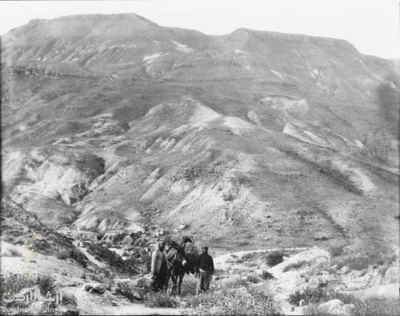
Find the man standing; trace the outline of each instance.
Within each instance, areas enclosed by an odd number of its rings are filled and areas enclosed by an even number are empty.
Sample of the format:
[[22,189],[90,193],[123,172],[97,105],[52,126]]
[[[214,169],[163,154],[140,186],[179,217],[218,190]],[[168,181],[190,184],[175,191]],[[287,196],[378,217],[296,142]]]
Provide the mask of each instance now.
[[154,250],[152,255],[151,272],[153,276],[153,291],[155,292],[162,291],[167,284],[168,270],[166,257],[164,251],[165,243],[160,241],[158,244],[158,249]]
[[199,277],[198,283],[197,286],[197,294],[209,290],[211,278],[214,273],[214,265],[213,258],[209,255],[208,254],[208,247],[203,245],[202,250],[202,254],[199,256],[196,267],[196,276]]

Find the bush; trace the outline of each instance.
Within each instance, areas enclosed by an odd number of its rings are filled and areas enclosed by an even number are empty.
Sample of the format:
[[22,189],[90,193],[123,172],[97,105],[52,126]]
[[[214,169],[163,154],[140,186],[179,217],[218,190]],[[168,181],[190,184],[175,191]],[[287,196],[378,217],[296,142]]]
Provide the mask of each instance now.
[[151,282],[150,282],[145,278],[141,278],[137,281],[136,286],[136,290],[143,300],[147,294],[152,292],[152,287]]
[[233,279],[228,279],[228,280],[224,282],[224,287],[227,289],[233,289],[241,287],[245,287],[248,285],[246,280],[245,280],[240,277],[237,277]]
[[62,260],[64,260],[70,258],[70,254],[69,251],[65,250],[64,250],[60,252],[56,255],[57,259]]
[[306,289],[302,291],[297,291],[291,294],[290,295],[288,301],[292,304],[298,306],[300,301],[303,300],[306,305],[310,304],[311,303],[315,304],[317,303],[324,302],[326,297],[326,293],[324,289],[320,288],[313,289],[309,288]]
[[273,279],[274,279],[274,276],[270,273],[264,270],[263,269],[261,277],[266,280]]
[[257,275],[248,275],[247,277],[247,281],[251,283],[260,283],[261,280],[260,279]]
[[255,290],[248,292],[232,290],[224,290],[224,291],[202,294],[192,300],[189,305],[195,308],[195,314],[200,315],[275,315],[279,315],[279,310],[274,301],[263,292],[255,291]]
[[143,299],[142,294],[141,296],[138,290],[137,292],[134,290],[136,290],[130,282],[120,282],[119,284],[118,282],[116,289],[115,288],[115,293],[123,296],[129,299],[129,301],[133,302],[139,299],[136,294],[136,293],[139,294],[141,299]]
[[58,258],[56,259],[64,260],[68,258],[74,259],[75,260],[85,268],[87,267],[87,262],[88,260],[86,256],[78,250],[76,249],[71,249],[69,250],[64,250],[58,253],[56,257]]
[[246,261],[247,260],[252,259],[258,254],[255,252],[249,252],[251,253],[247,253],[242,256],[242,260]]
[[98,269],[97,267],[96,273],[100,275],[101,274],[103,273],[105,277],[109,278],[114,276],[114,274],[110,269],[106,268],[99,267]]
[[226,193],[222,195],[224,196],[222,196],[224,201],[233,201],[236,197],[232,194],[231,193],[227,194]]
[[178,302],[172,297],[168,294],[164,292],[160,292],[156,293],[152,293],[150,296],[148,301],[146,301],[145,305],[151,307],[153,307],[174,308],[178,306]]
[[378,316],[389,315],[400,315],[400,303],[399,298],[373,297],[369,297],[371,298],[366,299],[362,308],[356,308],[355,315],[374,315]]
[[363,248],[360,252],[347,255],[343,256],[336,257],[331,260],[331,265],[338,265],[339,269],[346,266],[353,270],[360,270],[367,269],[371,265],[380,265],[389,264],[397,260],[397,255],[388,247],[380,247],[372,245],[368,248]]
[[44,274],[34,275],[30,275],[26,278],[22,275],[14,274],[10,274],[6,276],[0,276],[0,297],[10,292],[10,296],[16,294],[24,288],[30,288],[34,286],[39,285],[40,292],[44,295],[49,292],[55,294],[56,287],[55,280],[51,276]]
[[267,254],[266,259],[267,264],[271,267],[276,265],[282,262],[283,262],[283,258],[284,254],[280,251],[274,251],[272,252]]
[[295,262],[288,265],[283,269],[283,272],[286,272],[292,270],[297,269],[304,266],[305,265],[309,263],[306,261],[297,261],[299,262]]
[[197,285],[197,281],[193,280],[186,280],[184,279],[182,283],[181,290],[182,295],[195,295],[196,293]]
[[329,247],[329,252],[331,256],[332,257],[336,257],[341,255],[342,253],[343,255],[344,247],[346,246],[342,245],[344,246],[334,246],[330,248]]
[[[325,297],[324,301],[328,301],[333,299],[337,299],[341,300],[344,304],[355,304],[355,309],[353,313],[354,316],[365,316],[374,315],[381,316],[400,315],[400,303],[398,298],[372,297],[370,297],[364,300],[359,299],[354,296],[345,294],[340,294],[336,293]],[[318,308],[318,304],[311,304],[304,309],[304,315],[321,316],[325,316],[329,315],[325,311]]]

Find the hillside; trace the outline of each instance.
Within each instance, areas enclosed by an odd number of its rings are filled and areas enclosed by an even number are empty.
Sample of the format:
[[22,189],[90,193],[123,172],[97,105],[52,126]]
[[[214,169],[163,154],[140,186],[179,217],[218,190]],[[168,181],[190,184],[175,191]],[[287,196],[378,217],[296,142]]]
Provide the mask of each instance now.
[[145,232],[151,236],[185,225],[185,232],[219,250],[263,247],[349,244],[358,240],[398,243],[398,135],[399,74],[391,61],[361,54],[349,43],[343,40],[240,29],[223,36],[208,36],[196,31],[163,27],[134,14],[69,16],[50,20],[35,20],[2,36],[2,178],[4,192],[51,227],[73,235],[77,229],[90,233]]

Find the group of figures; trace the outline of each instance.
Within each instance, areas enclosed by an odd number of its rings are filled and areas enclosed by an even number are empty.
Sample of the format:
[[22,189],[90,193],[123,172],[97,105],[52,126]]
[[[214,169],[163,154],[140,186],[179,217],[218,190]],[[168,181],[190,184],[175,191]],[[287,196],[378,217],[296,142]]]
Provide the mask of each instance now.
[[194,274],[198,280],[197,285],[197,294],[207,291],[209,289],[211,280],[214,273],[214,264],[213,259],[208,253],[208,247],[204,245],[202,248],[202,252],[199,256],[196,251],[192,251],[191,242],[189,241],[179,245],[175,242],[171,240],[167,240],[158,242],[157,248],[152,255],[151,271],[153,278],[153,292],[167,291],[170,278],[173,284],[171,292],[173,295],[176,294],[176,289],[178,289],[178,294],[181,295],[181,286],[184,275],[190,273]]

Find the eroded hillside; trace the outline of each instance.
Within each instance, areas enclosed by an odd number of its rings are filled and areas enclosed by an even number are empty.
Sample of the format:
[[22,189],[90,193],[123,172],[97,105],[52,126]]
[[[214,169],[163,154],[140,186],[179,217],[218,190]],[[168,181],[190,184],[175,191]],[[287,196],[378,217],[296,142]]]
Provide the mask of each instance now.
[[2,168],[4,192],[48,225],[73,235],[76,229],[90,233],[145,232],[152,236],[175,233],[179,227],[197,239],[222,248],[240,248],[345,244],[358,240],[398,243],[398,112],[400,80],[393,62],[361,54],[348,42],[341,40],[240,29],[224,36],[208,36],[196,31],[162,27],[135,15],[92,15],[33,21],[6,34],[2,39]]

